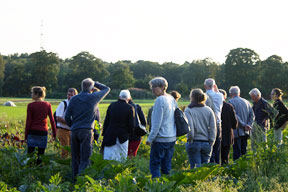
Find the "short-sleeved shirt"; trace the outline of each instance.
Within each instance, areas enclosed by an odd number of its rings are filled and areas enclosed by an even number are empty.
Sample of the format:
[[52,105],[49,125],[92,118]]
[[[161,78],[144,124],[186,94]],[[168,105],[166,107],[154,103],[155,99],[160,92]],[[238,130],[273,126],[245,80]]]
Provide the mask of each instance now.
[[[65,119],[65,105],[63,100],[58,106],[56,110],[56,117],[60,117],[64,119]],[[70,131],[70,127],[68,125],[60,123],[61,122],[57,122],[57,127],[63,128],[65,129],[69,129]],[[69,102],[67,99],[65,101],[67,105],[66,108],[67,109]]]

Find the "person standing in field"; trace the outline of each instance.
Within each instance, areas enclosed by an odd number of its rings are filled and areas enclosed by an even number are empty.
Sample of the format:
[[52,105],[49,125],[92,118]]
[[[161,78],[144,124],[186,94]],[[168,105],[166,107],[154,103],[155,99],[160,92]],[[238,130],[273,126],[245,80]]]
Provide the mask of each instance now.
[[[69,88],[67,94],[67,99],[61,102],[58,106],[55,113],[56,118],[57,134],[61,146],[70,146],[70,128],[67,124],[65,120],[65,112],[69,103],[70,100],[73,96],[78,94],[78,91],[74,88]],[[61,157],[64,158],[68,157],[68,151],[62,148]]]
[[157,98],[154,104],[151,121],[151,131],[146,142],[146,144],[151,146],[150,157],[150,171],[152,175],[152,178],[159,177],[163,174],[168,175],[172,167],[171,163],[174,151],[174,147],[176,139],[176,128],[174,116],[175,109],[177,108],[177,104],[175,99],[171,95],[166,93],[168,87],[168,83],[166,79],[162,77],[156,77],[149,82],[151,88],[153,93]]
[[210,162],[219,164],[220,162],[220,154],[222,133],[221,126],[221,115],[223,104],[224,98],[222,94],[219,91],[214,79],[210,78],[209,78],[205,80],[204,85],[208,98],[206,102],[206,105],[210,107],[214,111],[216,119],[217,127],[217,134],[215,143],[213,147],[213,150]]
[[205,105],[207,97],[205,93],[200,89],[193,89],[190,94],[191,103],[187,107],[184,112],[188,120],[189,125],[191,130],[187,135],[187,140],[186,149],[188,154],[190,166],[191,170],[196,167],[201,167],[202,164],[209,163],[211,156],[214,143],[216,139],[217,129],[216,124],[216,120],[215,115],[211,108]]
[[137,135],[137,131],[136,130],[139,122],[140,123],[146,127],[146,121],[145,116],[140,105],[138,104],[134,104],[131,97],[128,103],[134,107],[135,115],[135,125],[136,125],[135,129],[129,139],[128,154],[129,157],[136,157],[139,147],[141,143],[141,136]]
[[233,159],[234,161],[238,159],[243,155],[247,154],[247,141],[249,137],[253,124],[255,116],[252,108],[250,102],[245,99],[241,97],[240,96],[240,88],[237,86],[234,86],[230,87],[229,91],[231,98],[229,102],[234,108],[236,115],[236,116],[238,123],[238,127],[234,130],[233,134],[234,134],[233,155]]
[[53,134],[53,140],[56,136],[56,127],[54,119],[52,112],[51,104],[44,101],[46,94],[46,88],[44,87],[36,86],[31,88],[33,102],[28,104],[27,110],[27,114],[25,132],[25,140],[27,140],[28,154],[34,153],[36,146],[38,149],[38,155],[37,164],[40,164],[42,162],[41,157],[45,152],[47,146],[48,134],[48,129],[47,116],[49,116],[51,126]]
[[276,111],[263,97],[262,99],[261,92],[256,87],[249,92],[249,94],[253,102],[253,109],[255,116],[255,122],[252,130],[251,147],[255,152],[256,148],[257,142],[267,142],[267,136],[266,134],[270,127],[270,123],[274,123],[272,121],[275,116],[274,115]]
[[[234,139],[233,130],[235,130],[237,126],[237,120],[235,112],[233,106],[225,101],[224,101],[221,115],[222,128],[222,132],[221,151],[221,165],[227,164],[229,163],[230,147],[234,142]],[[224,98],[224,100],[226,100],[227,96],[227,94],[225,90],[221,89],[219,89],[219,92],[223,94]]]
[[287,124],[288,118],[288,110],[284,103],[283,104],[282,97],[283,93],[281,89],[277,88],[273,88],[271,92],[271,99],[274,101],[273,106],[278,112],[278,114],[275,119],[274,133],[276,141],[277,141],[280,146],[282,143],[283,133],[282,133],[285,128]]
[[[97,106],[106,95],[110,92],[110,88],[105,85],[98,82],[94,82],[91,78],[83,79],[81,86],[82,90],[79,94],[72,97],[67,108],[65,116],[65,120],[70,128],[71,130],[71,147],[72,163],[73,179],[84,170],[90,163],[89,159],[92,153],[92,140],[93,142],[92,134],[94,127],[97,111]],[[101,91],[93,93],[93,87],[97,88]]]
[[128,103],[131,98],[130,92],[127,90],[122,90],[119,95],[119,100],[110,104],[107,110],[106,117],[104,122],[103,131],[102,136],[103,134],[103,140],[102,145],[104,148],[104,160],[112,160],[121,161],[126,160],[128,155],[128,151],[129,139],[132,134],[134,130],[135,124],[135,117],[134,110],[133,106]]

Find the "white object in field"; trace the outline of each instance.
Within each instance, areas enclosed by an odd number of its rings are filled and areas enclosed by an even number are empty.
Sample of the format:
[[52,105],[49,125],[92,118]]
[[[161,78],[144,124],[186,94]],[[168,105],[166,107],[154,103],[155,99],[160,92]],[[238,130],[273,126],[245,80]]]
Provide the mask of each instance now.
[[11,101],[8,101],[3,104],[5,106],[9,106],[16,107],[15,103]]

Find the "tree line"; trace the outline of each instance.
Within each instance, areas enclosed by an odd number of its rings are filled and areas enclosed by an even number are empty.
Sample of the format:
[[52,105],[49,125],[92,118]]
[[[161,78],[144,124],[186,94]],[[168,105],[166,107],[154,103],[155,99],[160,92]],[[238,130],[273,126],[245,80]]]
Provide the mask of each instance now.
[[73,87],[80,90],[80,83],[84,78],[89,77],[104,83],[111,87],[113,90],[108,98],[116,98],[120,89],[132,88],[132,95],[136,98],[153,98],[152,94],[150,94],[148,82],[154,77],[159,76],[165,77],[169,83],[169,90],[177,90],[184,96],[188,97],[191,88],[202,87],[205,79],[209,77],[215,79],[219,87],[228,90],[231,85],[239,85],[243,97],[248,97],[249,90],[255,87],[259,88],[264,96],[268,97],[272,88],[279,87],[287,94],[288,85],[284,83],[288,81],[288,62],[284,62],[280,56],[273,55],[262,61],[258,54],[253,50],[246,48],[238,48],[230,50],[223,64],[218,63],[209,58],[190,62],[186,61],[183,65],[171,62],[166,62],[162,64],[155,62],[140,60],[136,62],[132,62],[128,60],[124,60],[113,63],[106,62],[96,57],[92,54],[88,52],[82,52],[68,59],[61,59],[56,53],[48,52],[44,50],[30,54],[0,55],[0,96],[15,97],[26,97],[30,95],[30,88],[36,85],[45,86],[47,89],[47,96],[51,98],[61,98],[65,97],[68,87]]

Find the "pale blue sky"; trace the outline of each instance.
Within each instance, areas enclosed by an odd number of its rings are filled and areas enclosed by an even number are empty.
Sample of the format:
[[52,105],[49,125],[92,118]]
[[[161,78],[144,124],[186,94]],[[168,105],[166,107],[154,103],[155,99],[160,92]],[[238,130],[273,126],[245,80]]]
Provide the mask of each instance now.
[[43,20],[43,37],[44,41],[43,45],[46,50],[58,53],[61,58],[69,58],[82,51],[88,51],[106,61],[130,60],[135,61],[140,60],[147,60],[160,62],[171,61],[181,64],[187,61],[209,57],[218,62],[223,63],[230,49],[241,47],[250,48],[256,51],[263,60],[274,53],[279,55],[288,62],[288,13],[287,8],[288,2],[284,0],[275,1],[257,0],[176,0],[83,0],[79,1],[69,0],[1,0],[0,21],[1,25],[0,34],[0,54],[25,53],[30,53],[40,50],[40,30],[41,20]]

